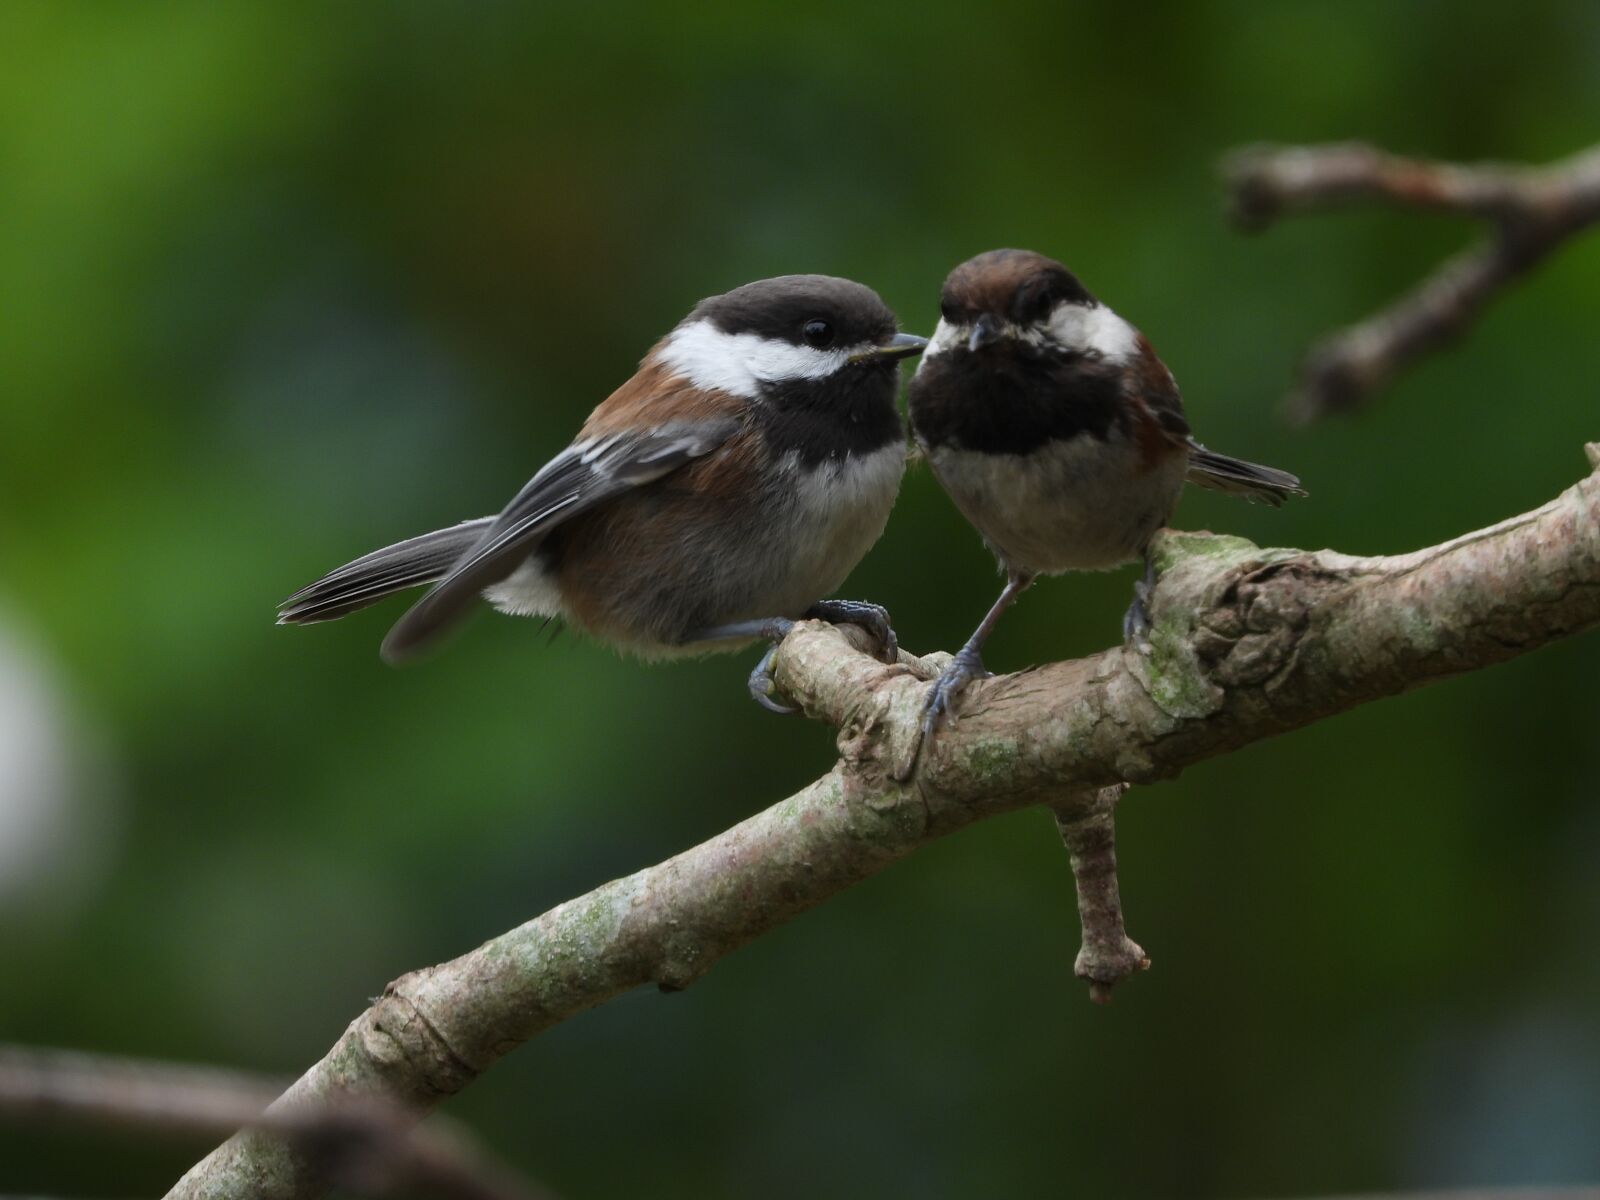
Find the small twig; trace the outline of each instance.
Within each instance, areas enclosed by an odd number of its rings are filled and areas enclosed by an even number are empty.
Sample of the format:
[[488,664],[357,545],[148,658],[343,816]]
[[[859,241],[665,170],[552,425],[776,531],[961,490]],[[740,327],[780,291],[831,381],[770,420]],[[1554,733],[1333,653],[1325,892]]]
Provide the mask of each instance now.
[[1600,219],[1600,146],[1545,168],[1498,164],[1458,165],[1401,158],[1358,143],[1311,147],[1251,147],[1235,153],[1223,164],[1232,218],[1241,229],[1259,231],[1286,216],[1367,202],[1475,217],[1491,225],[1488,238],[1450,258],[1411,291],[1377,313],[1314,344],[1304,358],[1298,390],[1288,400],[1289,415],[1304,422],[1360,407],[1414,361],[1465,333],[1487,305],[1569,239]]
[[1089,982],[1091,999],[1097,1004],[1110,1004],[1114,986],[1150,966],[1150,961],[1140,946],[1127,937],[1124,924],[1117,873],[1114,824],[1115,808],[1129,785],[1122,783],[1096,790],[1080,798],[1051,807],[1058,829],[1069,854],[1076,884],[1082,941],[1074,966],[1074,975]]
[[369,1196],[412,1194],[419,1187],[453,1200],[530,1200],[542,1194],[514,1179],[506,1168],[491,1161],[461,1132],[435,1121],[418,1128],[416,1115],[375,1097],[347,1097],[318,1104],[269,1107],[284,1088],[281,1082],[230,1071],[35,1048],[0,1046],[0,1121],[64,1123],[207,1137],[223,1136],[245,1126],[279,1135],[330,1181]]

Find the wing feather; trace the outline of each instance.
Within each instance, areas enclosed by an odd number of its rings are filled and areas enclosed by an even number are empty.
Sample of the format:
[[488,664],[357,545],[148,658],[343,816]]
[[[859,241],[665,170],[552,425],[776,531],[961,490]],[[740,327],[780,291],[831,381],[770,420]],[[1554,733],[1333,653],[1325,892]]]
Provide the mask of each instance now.
[[294,593],[279,605],[279,624],[304,624],[331,620],[367,606],[392,593],[434,581],[442,576],[467,548],[472,546],[493,518],[483,518],[433,532],[376,550],[340,567]]
[[667,475],[688,462],[713,451],[736,432],[740,423],[735,416],[670,425],[647,433],[620,432],[592,441],[578,441],[540,470],[433,587],[392,627],[381,648],[384,659],[401,662],[421,652],[465,612],[483,589],[509,576],[554,527],[610,498]]
[[1189,459],[1187,481],[1200,486],[1279,506],[1288,498],[1307,494],[1296,476],[1288,472],[1238,459],[1211,451],[1190,437],[1188,441]]

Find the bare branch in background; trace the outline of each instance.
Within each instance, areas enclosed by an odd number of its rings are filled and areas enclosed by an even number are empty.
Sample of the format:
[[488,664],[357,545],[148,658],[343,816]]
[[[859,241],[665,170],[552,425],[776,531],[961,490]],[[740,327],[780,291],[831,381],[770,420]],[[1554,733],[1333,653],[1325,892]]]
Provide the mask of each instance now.
[[326,1101],[268,1107],[282,1090],[281,1082],[224,1070],[27,1047],[0,1046],[0,1119],[8,1123],[55,1123],[198,1137],[225,1136],[242,1127],[256,1130],[292,1148],[314,1177],[368,1196],[415,1195],[418,1190],[450,1200],[534,1200],[547,1194],[517,1180],[505,1167],[491,1161],[463,1132],[435,1121],[419,1127],[416,1115],[377,1095],[356,1097],[336,1094]]
[[1490,224],[1486,239],[1450,258],[1412,291],[1375,314],[1314,344],[1304,357],[1298,389],[1287,401],[1291,417],[1306,422],[1360,407],[1414,361],[1461,336],[1494,298],[1543,262],[1550,253],[1600,219],[1600,146],[1548,167],[1491,164],[1459,165],[1401,158],[1358,143],[1308,147],[1251,147],[1235,153],[1223,164],[1232,217],[1241,228],[1258,232],[1284,217],[1365,203],[1467,215]]
[[[736,948],[944,835],[984,818],[1097,790],[1174,777],[1187,766],[1377,699],[1499,662],[1600,625],[1600,473],[1594,473],[1537,510],[1431,548],[1389,558],[1257,547],[1239,538],[1167,532],[1158,543],[1150,654],[1114,649],[975,683],[964,697],[961,716],[924,755],[920,771],[903,784],[895,776],[914,747],[929,666],[909,656],[887,666],[863,651],[859,630],[802,622],[780,647],[773,665],[784,698],[838,727],[839,762],[823,779],[695,848],[558,906],[457,959],[398,979],[269,1110],[266,1118],[335,1096],[376,1096],[401,1111],[425,1111],[467,1085],[504,1053],[577,1014],[644,983],[683,988]],[[303,1152],[253,1126],[240,1132],[191,1170],[170,1196],[282,1199],[320,1195],[321,1183]],[[1591,467],[1600,468],[1600,446],[1589,446]]]

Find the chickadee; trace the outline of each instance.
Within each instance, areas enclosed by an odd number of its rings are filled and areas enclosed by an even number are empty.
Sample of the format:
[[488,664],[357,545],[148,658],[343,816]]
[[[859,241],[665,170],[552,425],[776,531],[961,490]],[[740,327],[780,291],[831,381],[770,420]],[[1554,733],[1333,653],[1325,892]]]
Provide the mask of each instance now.
[[[895,639],[882,607],[820,598],[837,588],[882,533],[898,489],[905,461],[904,433],[895,406],[899,360],[922,351],[926,340],[897,332],[896,317],[871,289],[847,279],[800,274],[759,281],[704,300],[644,357],[637,373],[594,409],[573,443],[543,467],[500,512],[373,551],[300,590],[280,605],[280,623],[304,624],[337,618],[406,588],[435,584],[390,630],[381,649],[393,664],[411,658],[459,620],[480,595],[504,613],[560,619],[598,639],[648,658],[735,648],[754,639],[781,640],[796,618],[813,617],[865,625],[892,659]],[[770,648],[750,678],[751,693],[767,707],[786,712],[770,699]]]
[[922,736],[931,735],[969,681],[987,675],[979,651],[1001,615],[1039,574],[1111,568],[1142,557],[1146,568],[1124,621],[1124,636],[1138,647],[1147,640],[1154,571],[1148,548],[1153,534],[1170,518],[1185,481],[1277,505],[1290,495],[1305,495],[1295,475],[1212,452],[1193,440],[1174,379],[1141,332],[1094,298],[1062,264],[1027,250],[995,250],[956,266],[942,286],[940,321],[908,388],[912,432],[938,480],[999,559],[1008,580],[998,599],[930,691],[923,711]]

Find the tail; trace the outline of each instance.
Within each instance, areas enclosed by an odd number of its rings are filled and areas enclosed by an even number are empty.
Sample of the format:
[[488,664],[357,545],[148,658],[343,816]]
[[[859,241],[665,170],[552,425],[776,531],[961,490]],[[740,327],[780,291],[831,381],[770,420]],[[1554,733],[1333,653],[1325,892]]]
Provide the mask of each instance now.
[[1293,474],[1273,468],[1254,464],[1210,451],[1190,438],[1187,481],[1208,488],[1279,506],[1287,498],[1307,495],[1298,478]]
[[279,605],[278,624],[308,624],[335,619],[370,605],[388,595],[437,580],[475,543],[494,519],[487,516],[416,537],[369,553],[339,568],[294,593]]

